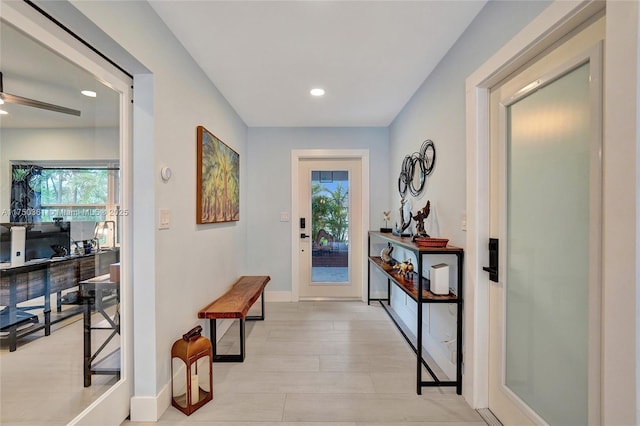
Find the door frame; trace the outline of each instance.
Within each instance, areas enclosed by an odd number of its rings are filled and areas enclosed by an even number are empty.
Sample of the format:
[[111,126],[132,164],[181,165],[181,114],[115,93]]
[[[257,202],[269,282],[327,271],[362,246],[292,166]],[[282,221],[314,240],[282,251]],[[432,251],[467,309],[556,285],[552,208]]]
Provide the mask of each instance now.
[[[367,253],[367,238],[369,227],[370,208],[369,203],[370,196],[369,189],[369,150],[363,149],[304,149],[304,150],[291,150],[291,268],[291,300],[295,302],[299,301],[299,266],[298,261],[299,257],[300,243],[298,220],[299,216],[299,190],[300,186],[299,173],[299,162],[304,159],[316,160],[329,159],[361,159],[361,207],[362,217],[360,222],[362,241],[356,243],[361,245],[362,254]],[[367,261],[364,256],[360,265],[354,264],[354,268],[360,266],[362,277],[362,300],[366,301],[366,294],[364,290]]]
[[[467,227],[465,272],[468,285],[465,286],[465,310],[464,339],[466,347],[463,384],[463,395],[473,408],[488,408],[489,346],[489,278],[482,268],[489,258],[488,244],[489,238],[489,190],[490,186],[489,147],[489,96],[492,87],[568,34],[605,7],[604,2],[591,1],[573,2],[556,1],[552,4],[466,79],[466,122],[467,134],[466,141]],[[600,395],[594,407],[596,418],[600,418]]]

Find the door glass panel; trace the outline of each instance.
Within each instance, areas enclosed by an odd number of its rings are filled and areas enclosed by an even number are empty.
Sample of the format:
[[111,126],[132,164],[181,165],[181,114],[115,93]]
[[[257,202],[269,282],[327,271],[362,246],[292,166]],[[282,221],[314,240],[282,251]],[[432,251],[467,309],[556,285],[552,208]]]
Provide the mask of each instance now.
[[507,108],[507,231],[505,385],[517,395],[549,424],[587,424],[587,380],[590,207],[590,116],[589,65],[585,64]]
[[345,170],[313,170],[311,184],[312,252],[312,283],[349,283],[349,173]]

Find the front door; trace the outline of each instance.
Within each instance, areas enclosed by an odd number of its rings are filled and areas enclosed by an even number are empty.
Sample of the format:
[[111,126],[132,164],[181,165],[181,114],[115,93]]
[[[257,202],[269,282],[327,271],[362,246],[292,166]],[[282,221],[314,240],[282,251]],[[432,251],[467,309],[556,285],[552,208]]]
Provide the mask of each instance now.
[[299,266],[299,294],[301,299],[338,298],[362,298],[362,283],[360,261],[362,255],[360,242],[362,238],[359,223],[361,215],[361,159],[301,159],[299,166],[300,237]]
[[603,18],[491,91],[491,236],[499,240],[499,282],[491,282],[490,292],[489,409],[506,425],[548,424],[571,425],[587,425],[597,420],[599,399],[599,324],[601,172],[601,55],[599,43],[605,22]]

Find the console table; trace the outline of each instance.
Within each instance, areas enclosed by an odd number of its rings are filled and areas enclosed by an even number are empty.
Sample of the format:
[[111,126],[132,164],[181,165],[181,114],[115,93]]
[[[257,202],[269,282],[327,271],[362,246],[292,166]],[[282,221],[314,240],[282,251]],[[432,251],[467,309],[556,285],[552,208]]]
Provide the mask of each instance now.
[[[9,348],[11,353],[17,349],[17,339],[44,329],[45,336],[50,335],[52,324],[81,313],[81,309],[76,306],[63,310],[61,304],[61,291],[78,285],[77,275],[78,267],[78,259],[47,260],[32,261],[17,267],[6,267],[0,268],[0,305],[5,306],[5,311],[0,316],[0,329],[8,331]],[[17,304],[42,297],[42,304],[21,307]],[[51,294],[57,295],[58,309],[53,313],[51,309]],[[42,310],[43,320],[41,323],[36,314],[29,311]],[[23,329],[19,328],[30,323],[34,324],[30,327]]]
[[[451,246],[436,248],[429,248],[421,247],[412,242],[411,237],[401,237],[386,233],[370,231],[368,241],[369,260],[368,277],[368,304],[372,301],[378,301],[388,314],[416,354],[417,362],[417,394],[422,394],[422,387],[445,386],[455,386],[457,394],[462,394],[462,365],[463,357],[462,353],[463,291],[463,262],[464,252],[462,248]],[[457,347],[456,376],[455,380],[440,380],[424,358],[422,341],[423,337],[422,304],[453,304],[457,306],[456,343]],[[450,292],[448,295],[437,295],[431,292],[429,279],[423,277],[423,257],[427,255],[441,255],[445,254],[456,256],[457,280],[456,294]],[[396,247],[400,247],[412,253],[416,259],[416,265],[412,279],[406,278],[396,273],[391,266],[384,262],[381,257],[372,254],[372,239],[385,244],[389,243]],[[416,316],[417,314],[416,335],[413,339],[407,335],[392,312],[391,303],[392,284],[404,292],[417,303]],[[371,265],[381,271],[387,279],[387,298],[371,298]],[[426,368],[433,381],[422,381],[422,365]]]

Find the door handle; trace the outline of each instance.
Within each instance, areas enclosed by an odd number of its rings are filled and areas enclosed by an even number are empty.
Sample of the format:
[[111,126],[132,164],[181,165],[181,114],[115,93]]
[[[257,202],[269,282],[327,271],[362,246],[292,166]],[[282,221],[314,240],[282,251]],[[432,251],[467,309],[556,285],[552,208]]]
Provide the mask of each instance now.
[[489,280],[495,282],[500,282],[498,277],[499,273],[499,244],[498,239],[494,238],[489,238],[489,266],[481,268],[485,271],[489,272]]
[[308,235],[305,233],[301,233],[300,236],[300,238],[310,238],[310,235]]

